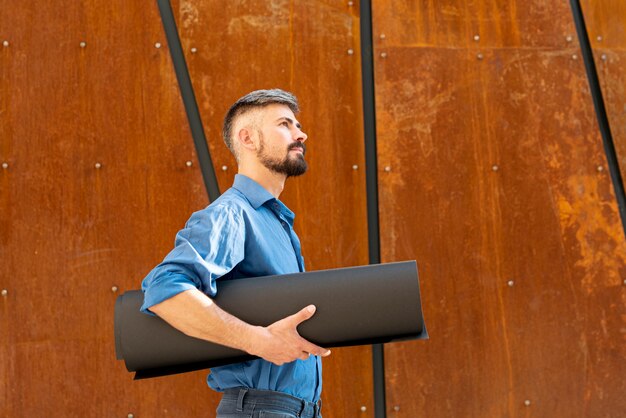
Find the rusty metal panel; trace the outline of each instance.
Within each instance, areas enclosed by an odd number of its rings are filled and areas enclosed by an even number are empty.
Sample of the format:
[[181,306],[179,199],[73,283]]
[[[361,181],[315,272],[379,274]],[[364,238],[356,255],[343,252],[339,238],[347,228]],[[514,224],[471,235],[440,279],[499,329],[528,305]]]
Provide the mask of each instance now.
[[548,2],[544,0],[516,1],[483,0],[471,1],[447,0],[430,1],[422,0],[395,0],[393,1],[373,1],[374,25],[374,39],[381,42],[381,46],[385,44],[385,39],[395,46],[401,45],[418,47],[422,46],[477,47],[486,45],[502,47],[559,47],[566,38],[574,42],[575,30],[571,23],[571,15],[568,2]]
[[[495,2],[446,2],[446,9],[439,2],[375,1],[373,9],[376,32],[376,92],[382,261],[417,259],[420,269],[425,315],[432,340],[388,345],[385,350],[388,417],[504,416],[571,417],[614,416],[625,409],[623,328],[625,316],[623,278],[626,273],[626,246],[608,172],[596,168],[606,163],[580,53],[569,34],[576,34],[567,5],[560,2],[507,2],[494,14]],[[486,44],[465,41],[473,33],[462,25],[440,25],[436,19],[451,10],[459,11],[459,22],[483,22],[483,32],[503,35]],[[398,10],[420,11],[420,24],[434,31],[425,37],[426,29],[398,30],[406,18]],[[520,39],[506,34],[509,26],[518,27]],[[542,33],[552,34],[553,39],[544,39]]]
[[[0,172],[0,288],[9,291],[0,301],[0,417],[73,416],[191,416],[204,414],[208,403],[201,373],[164,380],[136,383],[115,358],[112,325],[114,300],[120,291],[138,287],[143,276],[171,247],[175,232],[182,226],[190,212],[208,204],[193,147],[155,2],[94,1],[86,3],[18,1],[1,3],[0,15],[0,61],[0,162],[7,164]],[[156,403],[156,399],[171,405],[167,411]]]
[[594,54],[598,76],[600,80],[603,96],[621,172],[622,178],[626,178],[626,3],[618,0],[591,1],[583,0],[581,4]]
[[[2,51],[0,159],[8,165],[0,174],[2,226],[0,241],[2,248],[1,287],[9,290],[2,302],[2,360],[0,364],[2,412],[8,416],[107,416],[133,413],[137,416],[203,416],[215,406],[217,397],[204,386],[203,372],[150,381],[131,382],[122,365],[114,360],[111,316],[116,292],[138,287],[140,278],[167,252],[174,234],[191,212],[207,203],[163,34],[156,5],[97,2],[86,5],[37,5],[25,2],[1,8],[0,25],[9,44]],[[216,2],[199,6],[216,25],[196,27],[200,42],[217,36],[217,43],[199,43],[195,54],[188,57],[209,138],[219,138],[219,124],[228,104],[251,88],[278,86],[297,92],[305,109],[302,119],[310,136],[311,175],[292,183],[284,199],[299,214],[298,227],[310,269],[367,263],[358,48],[358,19],[353,8],[326,2],[302,2],[283,9],[288,4],[240,3],[237,11]],[[370,348],[339,349],[326,364],[325,412],[341,416],[363,405],[372,411]],[[222,189],[229,185],[234,174],[232,161],[221,144],[210,142]],[[175,3],[182,16],[195,12],[192,3]],[[185,40],[194,40],[192,25],[180,21]],[[217,30],[222,22],[229,24],[225,31]],[[224,35],[233,37],[223,44]]]
[[[277,87],[294,92],[299,98],[302,111],[299,117],[309,138],[307,157],[310,169],[304,177],[288,180],[281,199],[297,214],[295,228],[301,239],[308,270],[367,264],[367,230],[361,92],[358,7],[344,2],[320,1],[271,1],[255,0],[234,2],[181,0],[172,2],[176,16],[182,43],[221,191],[229,187],[236,172],[235,162],[223,142],[221,135],[222,119],[228,108],[237,98],[255,89]],[[323,409],[325,417],[359,416],[373,417],[371,348],[367,347],[333,349],[333,354],[324,361]]]

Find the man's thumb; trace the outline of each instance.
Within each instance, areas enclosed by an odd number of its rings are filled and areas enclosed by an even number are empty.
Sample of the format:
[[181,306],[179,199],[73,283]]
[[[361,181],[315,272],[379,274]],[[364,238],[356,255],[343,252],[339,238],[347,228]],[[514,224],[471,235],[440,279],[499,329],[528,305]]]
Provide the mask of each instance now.
[[314,314],[316,310],[316,309],[315,305],[309,305],[294,315],[294,319],[296,320],[295,325],[299,324],[311,318]]

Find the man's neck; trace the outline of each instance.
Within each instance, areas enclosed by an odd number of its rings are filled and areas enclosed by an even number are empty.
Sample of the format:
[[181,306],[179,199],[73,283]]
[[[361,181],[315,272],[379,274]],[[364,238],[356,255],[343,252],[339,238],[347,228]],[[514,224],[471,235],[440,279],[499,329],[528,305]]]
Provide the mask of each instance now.
[[286,175],[273,172],[265,167],[264,166],[251,168],[243,166],[239,166],[238,173],[247,176],[258,183],[277,199],[278,199],[283,190],[286,179]]

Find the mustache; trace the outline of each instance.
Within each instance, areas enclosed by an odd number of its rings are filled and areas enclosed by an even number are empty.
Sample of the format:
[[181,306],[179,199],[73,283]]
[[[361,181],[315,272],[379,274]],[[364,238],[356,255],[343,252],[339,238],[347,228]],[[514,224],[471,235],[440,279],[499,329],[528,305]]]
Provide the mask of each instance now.
[[288,146],[288,151],[295,149],[300,149],[305,156],[306,152],[306,145],[303,143],[293,143]]

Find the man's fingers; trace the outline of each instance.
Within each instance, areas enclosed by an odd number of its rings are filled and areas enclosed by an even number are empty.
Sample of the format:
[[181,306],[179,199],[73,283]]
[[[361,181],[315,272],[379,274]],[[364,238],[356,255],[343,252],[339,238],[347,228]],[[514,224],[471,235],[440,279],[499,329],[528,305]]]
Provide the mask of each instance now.
[[315,355],[325,357],[331,354],[330,350],[320,347],[307,341],[304,351],[313,355]]
[[320,348],[319,350],[315,350],[308,353],[306,354],[319,356],[323,357],[326,357],[330,355],[331,354],[331,350]]
[[295,328],[301,323],[309,319],[314,315],[316,308],[314,305],[309,305],[290,317],[288,317]]
[[322,357],[326,357],[330,355],[331,354],[331,350],[323,348],[320,348],[320,351],[315,354]]

